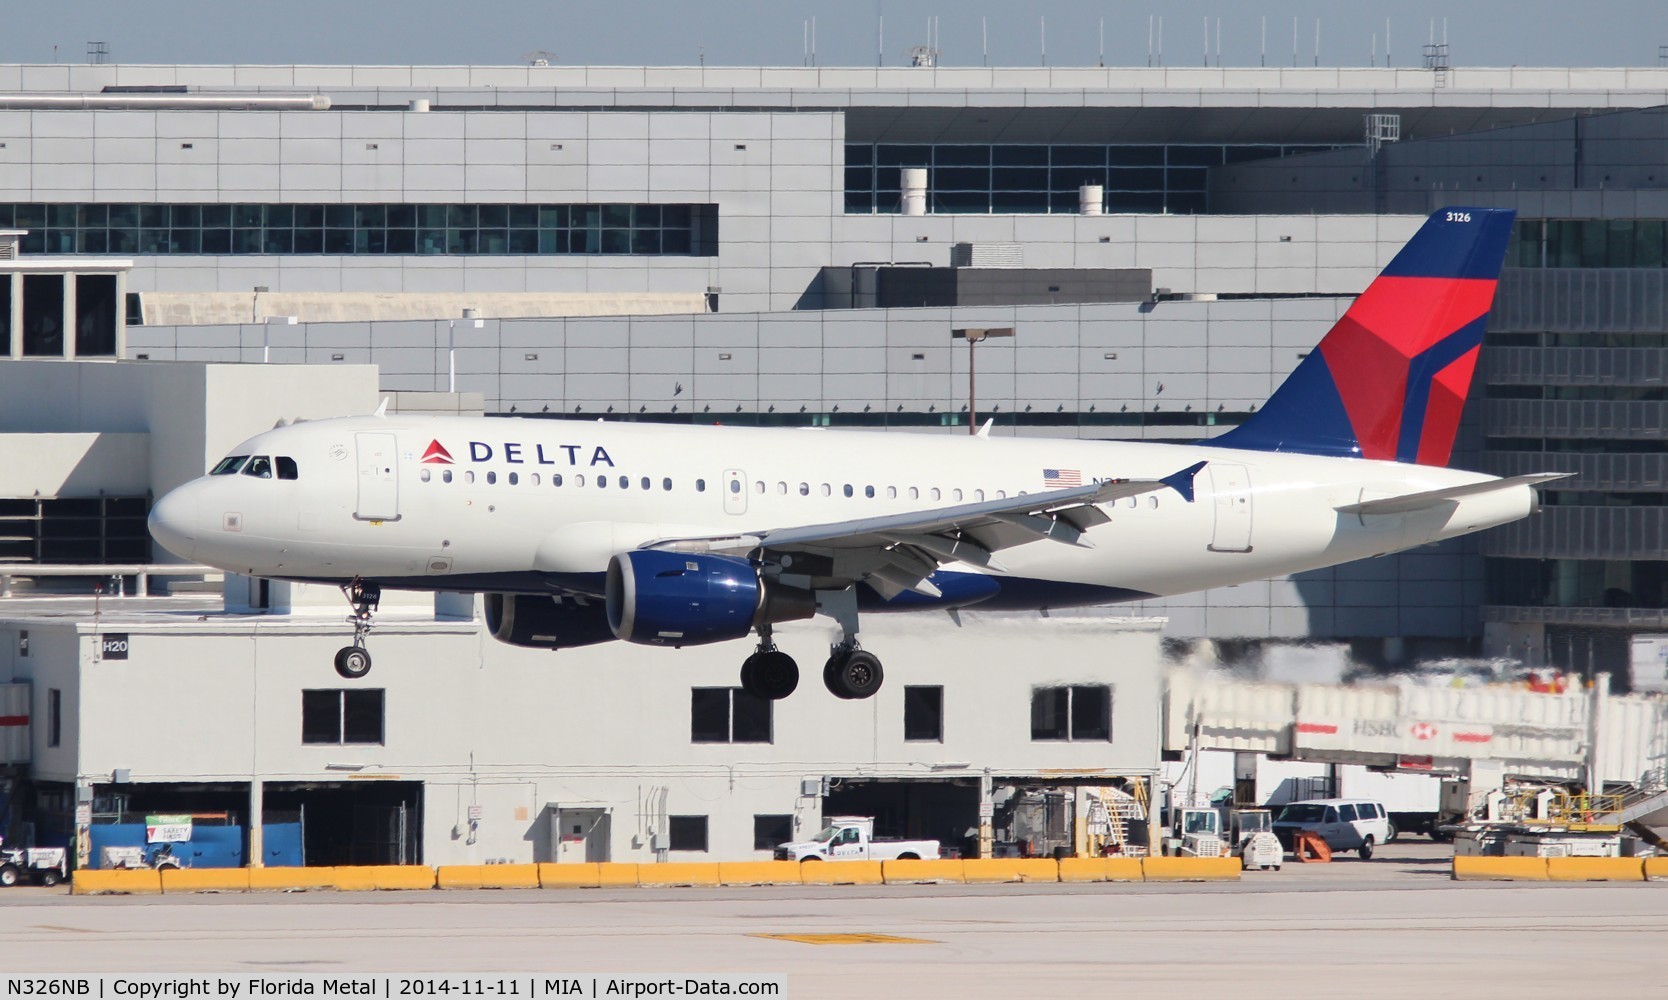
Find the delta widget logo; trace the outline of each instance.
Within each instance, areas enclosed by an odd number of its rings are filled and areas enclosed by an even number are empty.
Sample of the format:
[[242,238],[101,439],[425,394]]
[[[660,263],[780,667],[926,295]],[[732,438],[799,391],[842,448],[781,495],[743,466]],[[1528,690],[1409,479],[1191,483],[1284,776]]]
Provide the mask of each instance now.
[[421,464],[441,464],[450,465],[455,464],[454,459],[446,448],[436,439],[431,441],[421,460]]

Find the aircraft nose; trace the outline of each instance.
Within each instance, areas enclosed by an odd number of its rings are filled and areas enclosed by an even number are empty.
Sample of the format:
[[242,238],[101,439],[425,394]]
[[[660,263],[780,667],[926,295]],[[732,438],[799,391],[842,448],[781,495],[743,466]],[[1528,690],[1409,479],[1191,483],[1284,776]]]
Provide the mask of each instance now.
[[192,559],[198,540],[200,503],[196,491],[185,486],[167,493],[154,506],[148,518],[148,527],[153,538],[167,550],[184,559]]

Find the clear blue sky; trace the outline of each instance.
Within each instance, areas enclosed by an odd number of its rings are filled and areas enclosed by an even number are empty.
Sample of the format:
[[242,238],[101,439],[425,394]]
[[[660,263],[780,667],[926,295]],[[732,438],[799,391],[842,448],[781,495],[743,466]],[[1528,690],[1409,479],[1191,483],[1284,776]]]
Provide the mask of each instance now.
[[1315,18],[1321,19],[1320,64],[1368,66],[1376,38],[1379,64],[1384,60],[1384,18],[1391,17],[1391,48],[1395,66],[1419,65],[1431,18],[1446,18],[1454,66],[1657,66],[1659,46],[1668,45],[1668,0],[1446,0],[1315,2],[1307,0],[1117,3],[1051,0],[1021,4],[983,0],[869,0],[834,2],[811,0],[474,0],[296,0],[250,3],[239,0],[0,0],[0,62],[53,62],[85,62],[88,40],[105,40],[115,62],[142,63],[514,64],[531,52],[548,51],[562,64],[655,65],[800,65],[807,19],[816,17],[818,62],[823,65],[875,65],[878,19],[884,15],[884,59],[898,66],[911,46],[926,43],[928,18],[937,14],[943,65],[980,65],[987,33],[990,65],[1039,65],[1044,17],[1049,65],[1094,65],[1100,57],[1101,20],[1105,21],[1105,61],[1111,65],[1146,65],[1149,15],[1164,15],[1164,64],[1196,67],[1204,63],[1204,19],[1209,16],[1213,58],[1219,17],[1222,65],[1259,65],[1263,17],[1267,20],[1268,65],[1292,65],[1292,17],[1298,17],[1298,64],[1314,64]]

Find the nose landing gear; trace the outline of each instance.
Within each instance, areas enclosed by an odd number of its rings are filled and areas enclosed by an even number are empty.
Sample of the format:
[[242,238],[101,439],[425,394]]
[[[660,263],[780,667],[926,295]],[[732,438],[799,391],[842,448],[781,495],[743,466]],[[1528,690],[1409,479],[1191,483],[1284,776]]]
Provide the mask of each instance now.
[[356,578],[341,588],[352,608],[352,614],[347,620],[353,627],[352,645],[340,649],[335,655],[334,666],[339,675],[348,679],[360,679],[368,674],[372,665],[372,658],[365,644],[365,637],[373,626],[372,618],[380,603],[380,585]]
[[760,642],[755,652],[744,663],[741,669],[741,686],[747,693],[769,701],[779,700],[788,696],[798,687],[799,669],[792,657],[777,648],[771,638],[772,629],[767,625],[759,628]]

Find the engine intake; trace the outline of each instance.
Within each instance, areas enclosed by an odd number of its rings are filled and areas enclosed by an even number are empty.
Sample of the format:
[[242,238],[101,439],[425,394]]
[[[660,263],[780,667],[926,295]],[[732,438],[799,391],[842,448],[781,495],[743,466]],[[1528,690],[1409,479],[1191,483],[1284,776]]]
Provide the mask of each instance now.
[[496,640],[516,646],[549,649],[570,648],[612,641],[614,635],[608,624],[605,608],[598,602],[586,603],[572,597],[486,593],[484,607],[487,627]]
[[637,643],[678,646],[705,644],[744,637],[757,625],[811,617],[816,612],[813,593],[768,583],[751,561],[728,556],[640,549],[617,554],[609,562],[606,584],[607,622],[616,638]]

